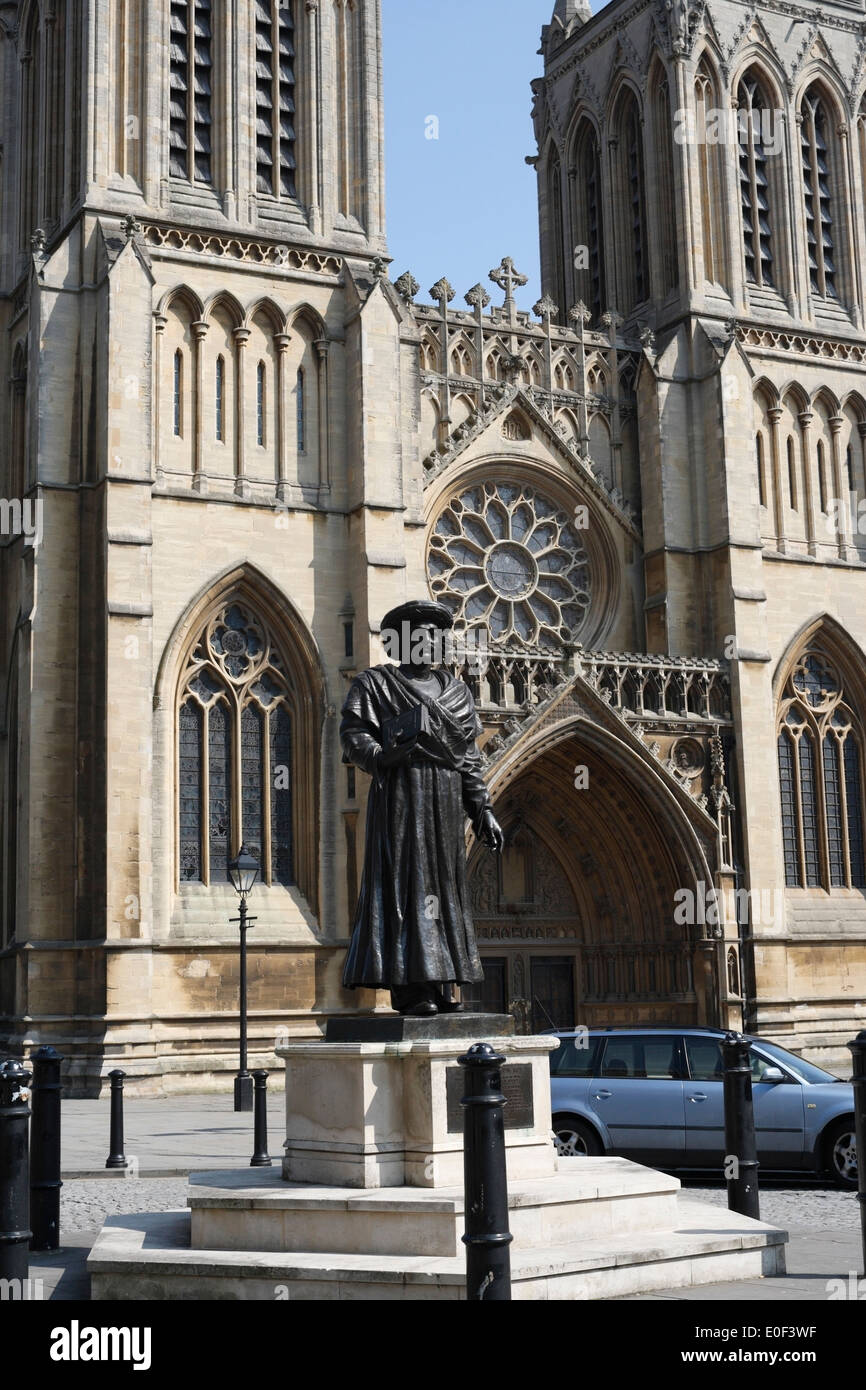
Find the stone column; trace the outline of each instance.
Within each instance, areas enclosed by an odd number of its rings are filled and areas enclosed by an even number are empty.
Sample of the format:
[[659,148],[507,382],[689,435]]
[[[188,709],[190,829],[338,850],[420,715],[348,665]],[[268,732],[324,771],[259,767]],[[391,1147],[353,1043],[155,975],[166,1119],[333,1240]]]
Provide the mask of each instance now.
[[287,353],[291,338],[289,333],[275,335],[274,342],[277,352],[277,406],[278,428],[278,458],[277,497],[280,502],[286,500],[289,482],[288,458],[289,454],[289,405]]
[[797,415],[801,433],[804,479],[806,534],[809,555],[817,555],[817,520],[815,511],[814,484],[811,453],[811,442],[810,429],[813,419],[813,412],[806,410]]
[[314,341],[318,362],[318,407],[319,461],[319,487],[321,492],[330,493],[329,410],[329,343],[327,339],[318,339]]
[[250,330],[243,327],[233,329],[233,336],[236,346],[236,445],[235,468],[236,477],[235,490],[238,495],[243,495],[245,480],[245,419],[244,412],[245,390],[245,349],[250,336]]
[[774,497],[774,513],[777,551],[782,554],[786,553],[787,547],[785,536],[784,513],[779,433],[779,424],[782,414],[782,408],[777,406],[769,408],[768,413],[771,429],[771,448]]
[[193,394],[191,416],[193,435],[192,445],[193,471],[193,488],[201,492],[207,491],[207,482],[202,467],[203,427],[203,410],[204,388],[203,382],[204,360],[203,344],[209,327],[207,322],[200,320],[192,323],[191,328],[194,342],[193,353],[193,374],[192,388]]
[[307,156],[309,161],[309,168],[307,172],[307,187],[309,191],[309,208],[310,228],[313,235],[321,235],[322,225],[321,193],[322,177],[319,126],[323,114],[319,108],[319,95],[321,83],[320,67],[321,63],[318,0],[306,0],[305,47],[305,70],[307,86],[306,121],[308,132]]
[[151,420],[153,465],[154,478],[158,487],[164,481],[160,461],[161,435],[162,422],[161,413],[161,392],[162,348],[164,333],[167,323],[167,316],[157,312],[154,316],[155,333],[154,356],[154,377]]
[[831,434],[832,461],[834,494],[837,501],[837,544],[839,559],[853,559],[857,556],[852,546],[850,514],[849,490],[847,486],[843,486],[843,475],[840,445],[840,432],[844,422],[842,416],[837,415],[830,418],[828,422]]

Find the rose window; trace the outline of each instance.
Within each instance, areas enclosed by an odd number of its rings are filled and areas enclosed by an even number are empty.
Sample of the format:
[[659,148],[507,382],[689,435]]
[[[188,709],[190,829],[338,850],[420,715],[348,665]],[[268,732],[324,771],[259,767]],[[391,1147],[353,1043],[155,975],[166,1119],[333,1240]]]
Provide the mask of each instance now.
[[428,568],[432,594],[450,610],[457,624],[488,626],[492,640],[500,644],[553,651],[575,638],[586,618],[591,596],[590,562],[579,533],[564,510],[532,486],[489,482],[468,489],[453,498],[436,523],[430,545]]

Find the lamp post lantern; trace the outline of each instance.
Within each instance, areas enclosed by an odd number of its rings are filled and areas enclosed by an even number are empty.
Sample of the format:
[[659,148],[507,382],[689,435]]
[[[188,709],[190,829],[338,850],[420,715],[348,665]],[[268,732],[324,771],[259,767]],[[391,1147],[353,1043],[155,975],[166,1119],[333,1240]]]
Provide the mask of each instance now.
[[259,864],[243,845],[236,859],[228,864],[229,878],[240,898],[239,917],[231,920],[240,924],[240,1063],[234,1086],[234,1112],[253,1110],[253,1079],[247,1067],[247,995],[246,934],[248,926],[255,921],[255,917],[247,916],[247,897],[254,885],[259,871]]

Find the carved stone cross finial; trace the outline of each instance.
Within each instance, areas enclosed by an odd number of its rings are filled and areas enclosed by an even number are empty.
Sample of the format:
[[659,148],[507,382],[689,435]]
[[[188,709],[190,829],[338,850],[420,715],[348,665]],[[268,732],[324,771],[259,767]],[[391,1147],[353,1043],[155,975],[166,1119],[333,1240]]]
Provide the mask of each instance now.
[[440,304],[440,307],[445,306],[453,300],[455,296],[455,292],[448,279],[444,277],[433,285],[429,291],[429,294],[432,299]]
[[559,313],[559,306],[552,299],[550,295],[546,294],[533,306],[533,313],[540,318],[548,322]]
[[525,286],[528,282],[528,277],[518,272],[511,257],[504,257],[499,267],[490,271],[489,276],[490,280],[505,291],[505,300],[503,310],[506,317],[513,318],[516,308],[514,297],[514,288]]

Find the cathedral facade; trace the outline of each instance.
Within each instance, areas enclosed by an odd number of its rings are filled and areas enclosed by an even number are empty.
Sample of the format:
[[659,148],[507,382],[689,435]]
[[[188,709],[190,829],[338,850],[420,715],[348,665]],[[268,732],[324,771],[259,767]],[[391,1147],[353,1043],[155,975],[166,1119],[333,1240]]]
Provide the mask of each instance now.
[[468,837],[470,893],[487,978],[470,997],[481,1008],[513,1011],[522,1030],[640,1021],[747,1025],[826,1064],[845,1067],[866,991],[866,588],[866,97],[866,12],[861,4],[614,1],[594,17],[575,0],[560,0],[542,35],[543,75],[533,84],[544,293],[530,314],[515,303],[524,276],[508,255],[470,287],[422,286],[388,258],[384,219],[381,18],[377,0],[0,0],[0,581],[0,1046],[57,1045],[73,1092],[93,1095],[118,1063],[140,1092],[169,1093],[225,1083],[237,1060],[238,937],[227,865],[244,842],[260,862],[249,941],[250,1053],[266,1066],[279,1038],[318,1034],[329,1015],[382,1002],[339,983],[363,855],[365,779],[340,761],[339,710],[355,672],[384,659],[379,619],[403,598],[429,594],[449,607],[465,640],[455,660],[480,710],[482,758],[507,847],[500,863]]

